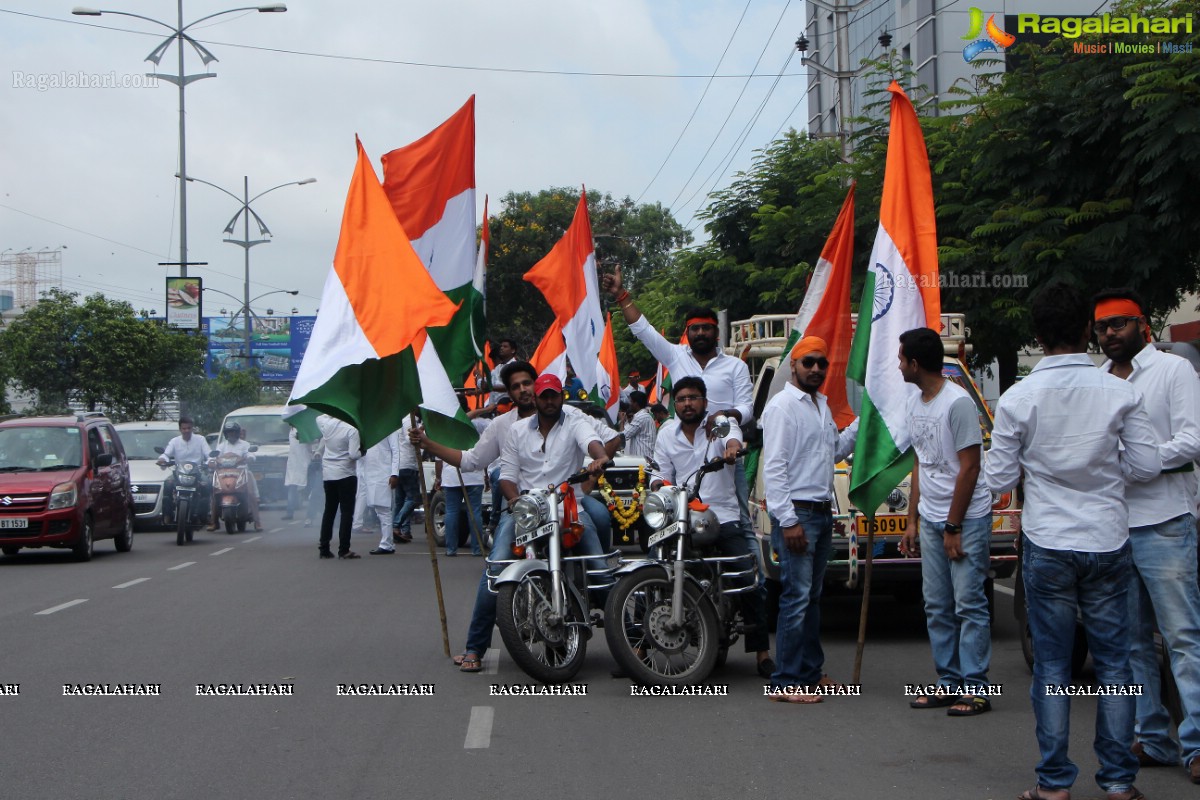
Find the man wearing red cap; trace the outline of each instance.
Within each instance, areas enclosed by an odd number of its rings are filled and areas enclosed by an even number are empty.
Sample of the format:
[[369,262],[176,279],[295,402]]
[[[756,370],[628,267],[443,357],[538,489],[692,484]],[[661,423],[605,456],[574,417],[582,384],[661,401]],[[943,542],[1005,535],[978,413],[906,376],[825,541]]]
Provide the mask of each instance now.
[[[1093,299],[1093,329],[1108,360],[1101,368],[1139,388],[1156,435],[1164,472],[1148,482],[1127,484],[1125,492],[1129,515],[1129,538],[1134,566],[1129,595],[1129,611],[1132,628],[1130,660],[1134,683],[1144,686],[1142,694],[1136,698],[1135,752],[1142,766],[1176,765],[1181,755],[1193,783],[1200,783],[1200,591],[1197,584],[1197,547],[1195,510],[1197,487],[1194,460],[1200,457],[1200,381],[1189,362],[1150,345],[1150,329],[1141,296],[1128,288],[1103,291]],[[1172,737],[1170,716],[1162,703],[1159,667],[1153,636],[1155,620],[1167,647],[1184,714],[1178,730],[1179,743]]]
[[832,545],[832,509],[834,465],[850,453],[857,438],[858,420],[839,434],[825,396],[819,393],[829,367],[827,343],[817,336],[802,337],[789,354],[793,379],[768,402],[763,414],[763,478],[767,507],[772,520],[771,544],[779,560],[781,588],[776,645],[776,668],[771,677],[770,699],[796,703],[816,703],[822,700],[812,687],[835,685],[823,672],[824,656],[819,637],[821,593],[824,571]]

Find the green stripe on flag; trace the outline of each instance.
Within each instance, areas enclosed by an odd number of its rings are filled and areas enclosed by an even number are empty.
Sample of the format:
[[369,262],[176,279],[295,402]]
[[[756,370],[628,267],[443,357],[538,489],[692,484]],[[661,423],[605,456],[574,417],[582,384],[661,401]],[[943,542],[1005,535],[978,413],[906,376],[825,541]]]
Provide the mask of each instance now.
[[299,441],[306,443],[314,442],[322,437],[316,420],[320,412],[310,408],[306,408],[295,413],[283,417],[284,421],[296,429]]
[[462,388],[464,379],[478,360],[485,331],[482,308],[484,300],[471,282],[444,292],[450,300],[461,305],[449,324],[443,327],[429,328],[428,335],[436,348],[452,384],[458,388]]
[[911,450],[899,454],[885,422],[868,395],[864,395],[860,417],[859,430],[855,447],[855,456],[851,471],[849,497],[855,507],[869,519],[874,519],[877,508],[885,502],[890,492],[911,472],[913,461]]
[[448,417],[423,406],[421,412],[423,425],[426,429],[429,438],[444,446],[460,450],[470,450],[478,440],[478,435],[474,426],[465,413],[460,410],[454,417]]
[[859,307],[856,328],[852,343],[847,366],[847,377],[865,386],[873,307],[875,290],[875,273],[868,270]]

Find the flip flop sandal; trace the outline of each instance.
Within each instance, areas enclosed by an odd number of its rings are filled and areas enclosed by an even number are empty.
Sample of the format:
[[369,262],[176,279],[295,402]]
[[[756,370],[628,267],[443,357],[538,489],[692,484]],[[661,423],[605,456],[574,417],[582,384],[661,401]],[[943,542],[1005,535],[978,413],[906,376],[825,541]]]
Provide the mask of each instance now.
[[[1050,800],[1040,792],[1040,786],[1036,785],[1030,789],[1025,791],[1017,797],[1017,800]],[[1137,798],[1131,798],[1131,800],[1137,800]]]
[[480,657],[473,653],[468,653],[463,656],[460,666],[460,671],[470,673],[477,673],[483,670]]
[[769,699],[774,702],[779,702],[797,704],[814,704],[823,702],[822,696],[800,692],[792,692],[782,691],[767,695]]
[[992,710],[992,706],[987,698],[971,695],[962,695],[953,705],[965,705],[970,707],[966,710],[957,710],[951,707],[947,711],[948,716],[964,717],[973,716],[985,713]]
[[920,695],[909,703],[910,707],[916,709],[940,708],[954,705],[961,702],[960,697],[956,695],[938,694]]

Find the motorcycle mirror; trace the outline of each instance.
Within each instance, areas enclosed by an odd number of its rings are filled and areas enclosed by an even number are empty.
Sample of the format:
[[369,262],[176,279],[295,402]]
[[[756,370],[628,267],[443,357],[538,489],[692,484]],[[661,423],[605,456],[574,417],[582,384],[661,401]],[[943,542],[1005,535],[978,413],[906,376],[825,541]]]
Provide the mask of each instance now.
[[717,415],[714,419],[712,431],[715,438],[723,438],[728,436],[731,430],[731,426],[729,418],[724,415]]
[[249,448],[248,452],[257,452],[259,448],[255,445],[251,445]]
[[155,446],[153,449],[155,453],[161,454],[159,455],[164,454],[165,451],[163,447],[159,446]]
[[214,449],[209,453],[210,458],[215,458],[219,456],[220,454],[218,450]]

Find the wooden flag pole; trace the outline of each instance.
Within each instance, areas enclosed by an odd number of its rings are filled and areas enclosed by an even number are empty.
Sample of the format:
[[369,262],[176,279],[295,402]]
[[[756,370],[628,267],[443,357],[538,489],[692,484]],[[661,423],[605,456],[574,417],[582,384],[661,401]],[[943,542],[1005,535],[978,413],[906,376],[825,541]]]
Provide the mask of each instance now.
[[[450,657],[451,653],[448,636],[447,620],[434,535],[432,508],[429,499],[423,468],[422,452],[419,446],[414,444],[414,449],[417,455],[417,469],[422,498],[422,506],[425,511],[424,520],[427,541],[435,585],[445,657]],[[415,428],[419,424],[416,418],[413,414],[410,419]]]
[[870,597],[872,575],[875,526],[873,520],[868,520],[868,536],[865,573],[856,651],[851,684],[860,685],[861,669],[864,649]]

